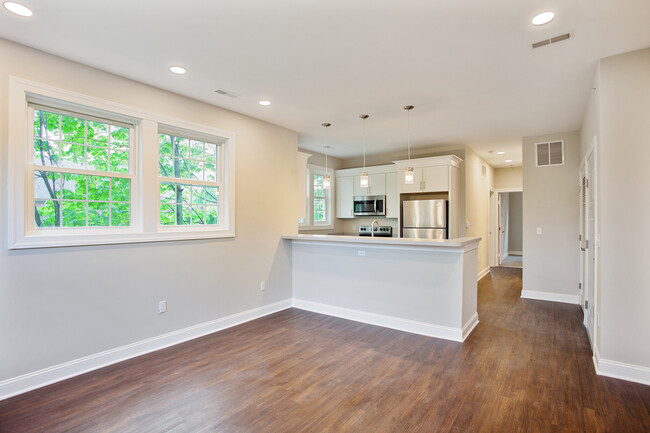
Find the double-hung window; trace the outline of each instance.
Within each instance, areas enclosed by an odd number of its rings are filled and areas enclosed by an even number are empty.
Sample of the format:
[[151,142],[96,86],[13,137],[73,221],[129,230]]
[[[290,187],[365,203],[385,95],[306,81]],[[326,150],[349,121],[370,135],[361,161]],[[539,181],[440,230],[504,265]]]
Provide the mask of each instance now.
[[323,183],[324,176],[328,174],[333,178],[333,171],[329,169],[327,170],[323,167],[308,164],[306,172],[307,180],[307,186],[306,190],[307,198],[307,219],[300,225],[301,229],[326,229],[333,228],[333,224],[332,219],[333,215],[332,202],[332,189],[325,189]]
[[9,205],[10,209],[8,245],[10,249],[230,237],[235,235],[234,133],[86,96],[17,78],[11,76],[9,86]]
[[186,133],[167,132],[163,129],[159,134],[159,163],[160,195],[160,226],[214,226],[220,224],[220,202],[219,198],[222,181],[221,169],[222,151],[222,142],[214,137],[191,137]]
[[28,231],[84,228],[131,227],[131,186],[133,178],[130,161],[132,125],[37,105],[31,103],[28,110],[33,133],[30,138],[31,148],[31,160],[28,166],[28,179],[33,180],[27,189],[32,217],[27,219]]

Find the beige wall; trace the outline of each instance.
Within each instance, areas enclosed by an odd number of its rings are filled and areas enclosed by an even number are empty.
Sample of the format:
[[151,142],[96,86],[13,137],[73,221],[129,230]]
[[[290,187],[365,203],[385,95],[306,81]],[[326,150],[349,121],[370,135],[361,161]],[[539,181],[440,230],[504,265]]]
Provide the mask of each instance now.
[[600,129],[598,182],[599,198],[598,208],[600,225],[600,313],[601,317],[600,340],[600,357],[605,359],[650,368],[650,289],[650,210],[648,166],[650,162],[650,48],[603,59],[600,63],[600,104],[592,102],[592,106],[600,110],[600,120],[585,124],[591,136]]
[[[579,197],[578,176],[580,137],[576,131],[523,138],[523,250],[525,254],[523,273],[523,296],[528,292],[541,292],[557,297],[568,296],[577,303],[579,261],[577,236],[579,232]],[[535,144],[552,140],[564,140],[565,165],[536,168],[535,151]],[[542,234],[538,235],[536,231],[537,227],[542,227]]]
[[[466,229],[466,236],[482,238],[479,244],[478,253],[478,273],[485,272],[489,267],[490,233],[490,191],[492,188],[494,173],[494,169],[474,152],[470,149],[466,148],[465,155],[466,191],[465,189],[466,211],[466,220],[470,223],[470,227]],[[486,176],[482,174],[483,166],[486,166]]]
[[494,189],[506,189],[523,188],[523,167],[509,167],[507,168],[498,168],[494,169]]
[[[0,204],[0,381],[37,370],[254,308],[291,298],[291,269],[290,250],[281,239],[282,235],[296,233],[297,198],[296,169],[297,134],[292,131],[103,72],[0,39],[0,171],[2,175]],[[236,136],[236,239],[185,241],[11,251],[7,249],[7,167],[8,83],[11,75],[142,109],[234,132]],[[159,315],[156,304],[164,298],[168,303],[168,312]],[[259,179],[273,179],[273,188],[263,188]],[[267,291],[260,292],[260,280],[267,280]]]

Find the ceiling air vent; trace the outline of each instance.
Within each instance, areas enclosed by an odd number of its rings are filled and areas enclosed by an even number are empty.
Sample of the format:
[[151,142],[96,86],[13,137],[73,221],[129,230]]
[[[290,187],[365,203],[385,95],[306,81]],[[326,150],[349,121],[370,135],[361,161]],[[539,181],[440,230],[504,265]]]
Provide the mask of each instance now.
[[558,36],[533,43],[532,46],[533,49],[559,42],[566,40],[568,40],[571,36],[570,32],[565,34],[559,35]]
[[554,141],[552,142],[536,143],[536,167],[559,165],[563,165],[564,163],[563,141]]
[[216,89],[215,92],[222,95],[227,96],[231,98],[235,98],[239,96],[239,95],[224,89]]

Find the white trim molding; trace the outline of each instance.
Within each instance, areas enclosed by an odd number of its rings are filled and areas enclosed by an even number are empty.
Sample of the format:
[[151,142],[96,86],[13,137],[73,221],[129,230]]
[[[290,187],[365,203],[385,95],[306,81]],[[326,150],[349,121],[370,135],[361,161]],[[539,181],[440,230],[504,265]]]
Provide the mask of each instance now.
[[484,277],[489,274],[491,269],[490,266],[487,266],[486,268],[479,272],[477,277],[477,281],[482,279]]
[[593,359],[595,368],[598,375],[640,383],[646,385],[650,385],[650,368],[642,366],[624,363],[600,358],[599,351],[596,349]]
[[463,325],[462,332],[462,341],[464,341],[479,323],[478,313],[477,312]]
[[574,304],[579,305],[580,301],[578,294],[573,295],[557,293],[549,292],[522,290],[521,294],[521,298],[536,300],[540,300],[556,302]]
[[522,256],[523,254],[523,252],[521,251],[508,251],[508,255],[518,256]]
[[253,320],[290,308],[292,304],[291,299],[282,301],[252,309],[147,339],[70,361],[16,377],[5,380],[0,382],[0,401],[19,394],[92,371],[113,364],[213,333]]
[[462,329],[437,325],[401,318],[362,311],[293,298],[293,307],[304,310],[354,321],[427,336],[460,342],[468,335],[478,322],[478,315],[475,314],[476,323],[473,323],[474,317],[472,317]]

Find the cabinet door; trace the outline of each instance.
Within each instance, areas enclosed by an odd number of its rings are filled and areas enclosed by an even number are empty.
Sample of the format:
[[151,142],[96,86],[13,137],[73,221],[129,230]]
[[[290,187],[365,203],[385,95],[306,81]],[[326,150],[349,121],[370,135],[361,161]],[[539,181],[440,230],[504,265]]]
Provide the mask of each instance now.
[[357,175],[353,176],[353,195],[356,196],[360,196],[369,195],[369,188],[361,188],[360,185],[360,175]]
[[377,174],[369,174],[369,195],[386,195],[386,173],[379,173]]
[[431,167],[424,167],[422,176],[423,184],[422,191],[427,192],[432,192],[449,191],[449,166],[433,166]]
[[399,205],[398,182],[397,172],[393,172],[391,173],[386,173],[385,178],[385,187],[386,201],[385,205],[386,209],[386,218],[398,218],[399,214]]
[[354,194],[353,183],[353,176],[336,177],[336,218],[353,218],[353,198]]
[[401,193],[412,193],[421,192],[422,168],[415,167],[414,170],[414,180],[413,184],[404,184],[405,169],[400,169],[397,174],[398,190]]

